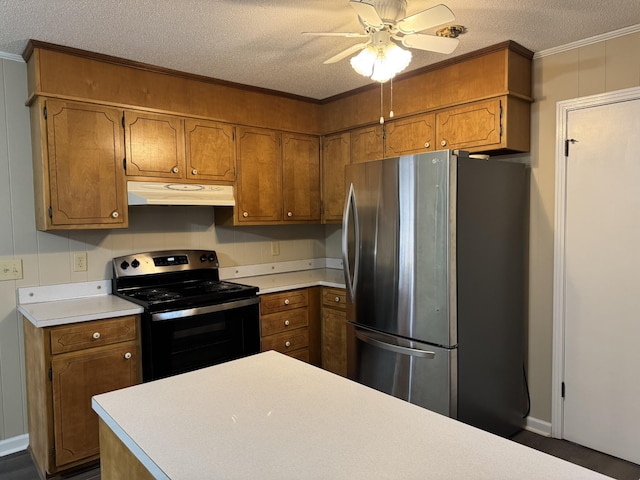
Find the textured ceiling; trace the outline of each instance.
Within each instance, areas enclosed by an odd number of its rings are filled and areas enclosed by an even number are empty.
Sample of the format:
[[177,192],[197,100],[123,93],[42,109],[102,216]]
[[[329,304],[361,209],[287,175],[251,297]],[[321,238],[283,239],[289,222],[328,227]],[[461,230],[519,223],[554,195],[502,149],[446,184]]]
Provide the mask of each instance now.
[[[363,31],[356,15],[346,0],[0,0],[0,52],[20,55],[30,38],[219,79],[321,99],[372,83],[352,70],[347,59],[332,65],[323,65],[323,61],[361,40],[345,38],[301,36],[302,31]],[[451,0],[444,0],[457,16],[455,22],[467,28],[456,51],[450,56],[414,50],[408,71],[507,40],[513,40],[535,53],[640,24],[640,0]],[[426,0],[408,0],[407,14],[416,13],[440,2]]]

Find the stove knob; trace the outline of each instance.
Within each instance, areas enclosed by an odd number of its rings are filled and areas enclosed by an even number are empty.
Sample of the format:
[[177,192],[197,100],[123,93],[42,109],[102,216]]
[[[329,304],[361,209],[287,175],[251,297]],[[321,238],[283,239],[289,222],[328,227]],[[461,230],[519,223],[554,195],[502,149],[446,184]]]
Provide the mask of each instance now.
[[132,267],[134,268],[138,268],[140,264],[140,262],[136,259],[134,259],[131,264]]
[[202,254],[200,258],[200,261],[203,263],[207,261],[207,256],[204,254]]
[[208,258],[209,262],[214,262],[216,260],[216,256],[214,254],[210,254]]
[[120,266],[122,270],[126,270],[129,266],[129,263],[127,261],[123,261],[120,265]]

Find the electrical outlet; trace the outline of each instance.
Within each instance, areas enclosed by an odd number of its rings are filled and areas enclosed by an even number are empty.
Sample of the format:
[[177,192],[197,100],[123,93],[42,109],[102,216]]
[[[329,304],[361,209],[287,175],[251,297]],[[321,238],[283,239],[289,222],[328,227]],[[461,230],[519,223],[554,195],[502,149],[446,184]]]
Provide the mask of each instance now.
[[74,266],[73,271],[76,272],[82,272],[87,271],[87,256],[86,252],[78,252],[74,254]]
[[274,256],[280,255],[280,249],[279,242],[275,241],[276,242],[271,242],[271,255]]
[[7,259],[3,260],[0,260],[0,281],[7,280],[17,280],[23,278],[22,263],[22,259]]

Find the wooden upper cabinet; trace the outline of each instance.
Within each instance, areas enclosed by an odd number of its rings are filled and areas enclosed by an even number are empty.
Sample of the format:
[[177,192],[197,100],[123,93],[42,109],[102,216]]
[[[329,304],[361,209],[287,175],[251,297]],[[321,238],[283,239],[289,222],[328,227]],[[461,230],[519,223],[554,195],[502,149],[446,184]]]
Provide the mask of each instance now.
[[[126,188],[123,160],[122,111],[98,105],[52,100],[32,104],[32,116],[38,115],[45,123],[45,128],[38,126],[33,127],[34,143],[39,132],[46,131],[46,147],[39,149],[34,145],[34,172],[36,188],[36,199],[37,225],[40,230],[90,228],[125,228],[128,222]],[[40,122],[32,118],[32,126]],[[47,108],[41,110],[43,103]]]
[[502,114],[503,110],[501,98],[478,102],[449,109],[436,113],[437,149],[488,149],[499,148],[503,140],[502,121]]
[[323,223],[340,223],[342,220],[345,197],[345,166],[350,163],[350,134],[347,132],[324,137],[322,144],[322,180],[323,202]]
[[380,159],[384,157],[383,140],[383,125],[375,125],[356,129],[351,131],[350,141],[351,163],[357,163]]
[[321,221],[320,168],[320,155],[319,138],[315,136],[298,134],[282,133],[283,209],[283,221]]
[[127,175],[132,176],[145,176],[180,179],[186,178],[185,163],[184,120],[178,117],[130,111],[125,111],[125,127]]
[[429,152],[434,150],[435,130],[435,115],[431,113],[388,122],[386,125],[385,140],[385,157],[392,157],[417,153]]
[[239,127],[237,142],[237,189],[236,222],[241,223],[253,223],[276,222],[282,220],[282,169],[280,136],[279,132],[264,129],[245,127]]
[[185,124],[186,146],[186,170],[187,178],[221,182],[233,182],[235,178],[235,161],[236,157],[235,136],[235,126],[204,120],[187,119]]

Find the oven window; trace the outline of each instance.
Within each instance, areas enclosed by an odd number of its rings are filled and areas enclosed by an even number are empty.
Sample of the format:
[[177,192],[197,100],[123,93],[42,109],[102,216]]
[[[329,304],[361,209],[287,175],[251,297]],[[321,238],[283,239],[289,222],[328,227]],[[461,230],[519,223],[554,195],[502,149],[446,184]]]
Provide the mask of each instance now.
[[259,315],[258,304],[229,310],[169,320],[153,321],[147,315],[143,322],[142,348],[143,362],[143,380],[148,381],[213,365],[259,352],[260,348],[259,327]]

